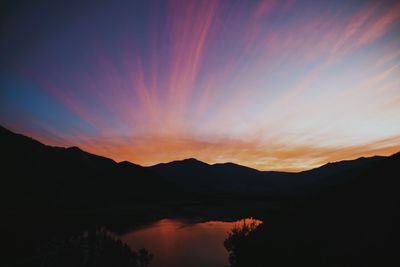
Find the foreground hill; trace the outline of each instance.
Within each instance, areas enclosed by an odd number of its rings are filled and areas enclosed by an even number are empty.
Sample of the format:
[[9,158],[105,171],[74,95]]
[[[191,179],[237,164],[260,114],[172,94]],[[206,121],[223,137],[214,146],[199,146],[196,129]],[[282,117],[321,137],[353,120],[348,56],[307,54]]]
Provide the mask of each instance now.
[[[346,183],[337,184],[305,196],[296,195],[281,202],[281,209],[268,215],[263,224],[246,236],[239,231],[230,236],[225,243],[231,254],[231,261],[233,266],[302,266],[320,267],[325,266],[400,266],[400,260],[398,256],[400,232],[400,152],[388,158],[374,158],[363,171],[357,168],[342,170],[339,174],[348,178]],[[327,165],[322,171],[329,171],[334,165]]]
[[117,163],[110,159],[85,152],[76,147],[65,148],[48,146],[25,136],[13,133],[0,127],[0,136],[2,172],[2,181],[1,192],[7,204],[16,212],[20,209],[49,209],[103,207],[119,204],[128,204],[140,200],[161,200],[175,194],[175,188],[145,168],[131,163]]

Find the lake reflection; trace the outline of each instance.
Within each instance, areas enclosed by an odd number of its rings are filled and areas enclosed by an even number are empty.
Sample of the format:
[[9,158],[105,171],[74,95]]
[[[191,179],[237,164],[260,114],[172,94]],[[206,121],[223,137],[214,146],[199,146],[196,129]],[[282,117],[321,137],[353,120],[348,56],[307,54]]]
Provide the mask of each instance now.
[[154,258],[149,267],[190,267],[199,266],[222,267],[228,265],[228,253],[223,245],[224,240],[226,239],[229,231],[236,225],[244,223],[253,223],[259,224],[262,222],[251,218],[232,222],[217,221],[197,222],[173,219],[163,219],[145,227],[119,236],[120,239],[128,244],[134,250],[144,247],[154,254]]

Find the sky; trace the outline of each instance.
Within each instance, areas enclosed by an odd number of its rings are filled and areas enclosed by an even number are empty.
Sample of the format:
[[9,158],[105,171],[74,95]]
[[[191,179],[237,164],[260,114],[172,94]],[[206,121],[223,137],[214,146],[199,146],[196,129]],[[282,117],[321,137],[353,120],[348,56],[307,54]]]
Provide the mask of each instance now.
[[156,1],[3,1],[0,7],[0,124],[9,129],[32,137],[46,144],[57,146],[77,146],[84,150],[120,161],[127,160],[144,166],[188,158],[196,158],[207,163],[232,162],[262,170],[302,171],[335,161],[375,155],[389,155],[400,151],[400,3],[396,1],[269,1],[220,1],[162,0]]

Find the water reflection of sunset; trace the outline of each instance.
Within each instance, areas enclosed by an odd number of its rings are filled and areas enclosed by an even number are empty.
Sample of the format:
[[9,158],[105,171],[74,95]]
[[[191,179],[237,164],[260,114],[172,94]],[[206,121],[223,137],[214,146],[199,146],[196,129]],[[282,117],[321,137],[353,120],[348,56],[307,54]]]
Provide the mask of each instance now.
[[218,221],[196,222],[190,222],[177,219],[164,219],[152,224],[147,227],[136,230],[120,236],[120,239],[125,242],[134,250],[144,247],[151,251],[154,255],[154,259],[150,266],[161,266],[165,267],[172,266],[180,267],[201,266],[226,266],[228,263],[228,253],[223,245],[223,241],[227,238],[228,232],[232,230],[235,226],[239,226],[244,223],[248,224],[253,223],[257,225],[263,222],[251,218],[248,218],[237,221],[229,222]]

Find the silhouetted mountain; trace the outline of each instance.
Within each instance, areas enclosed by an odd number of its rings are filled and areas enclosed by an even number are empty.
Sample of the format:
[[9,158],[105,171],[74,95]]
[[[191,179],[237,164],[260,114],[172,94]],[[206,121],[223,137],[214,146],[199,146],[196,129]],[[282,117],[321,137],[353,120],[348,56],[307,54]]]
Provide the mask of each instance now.
[[379,162],[387,158],[387,157],[374,156],[367,158],[363,157],[353,160],[346,160],[332,163],[328,163],[320,167],[313,169],[291,174],[274,181],[276,188],[280,193],[292,195],[295,194],[303,194],[313,192],[318,192],[324,189],[342,184],[345,184],[351,181],[356,176],[372,167]]
[[[235,247],[236,266],[398,266],[388,264],[397,259],[398,245],[394,245],[399,239],[399,219],[400,153],[387,157],[375,157],[330,163],[315,169],[298,173],[264,172],[231,163],[209,164],[193,159],[184,160],[144,167],[128,162],[117,163],[110,159],[88,153],[76,147],[65,148],[48,146],[28,137],[13,133],[0,126],[0,144],[2,149],[0,156],[2,180],[0,192],[2,199],[2,224],[7,220],[9,247],[14,248],[14,254],[9,254],[10,260],[25,254],[30,255],[45,231],[49,237],[59,231],[60,222],[70,217],[82,224],[83,217],[90,217],[91,212],[104,209],[115,213],[107,213],[107,218],[126,210],[133,214],[132,207],[150,208],[146,215],[151,216],[152,212],[171,212],[175,214],[191,200],[215,199],[219,197],[228,203],[230,197],[245,200],[255,195],[274,201],[274,209],[265,212],[264,224],[252,234],[228,240],[228,247]],[[44,221],[56,212],[66,212],[57,223],[50,222],[36,234],[41,222],[34,223],[37,217]],[[160,208],[166,199],[172,207],[164,210]],[[14,222],[22,223],[23,227],[18,229]],[[27,251],[21,252],[21,246]],[[47,229],[54,224],[53,229]]]
[[400,266],[400,261],[398,256],[400,232],[400,196],[399,192],[400,184],[400,152],[389,157],[377,157],[349,162],[330,164],[320,168],[319,172],[336,172],[337,178],[343,180],[346,176],[347,182],[334,185],[308,195],[295,196],[280,203],[280,209],[268,215],[263,225],[249,233],[234,232],[227,240],[225,244],[231,254],[232,266],[308,266],[314,267],[335,266]]
[[155,201],[167,198],[181,198],[185,193],[210,194],[220,193],[237,194],[258,194],[272,196],[294,195],[312,192],[350,182],[353,178],[388,157],[382,157],[362,158],[355,160],[330,163],[315,169],[298,173],[272,172],[265,172],[232,163],[209,164],[193,159],[188,159],[159,164],[149,167],[143,167],[126,161],[119,163],[107,158],[99,156],[83,151],[77,147],[64,148],[47,146],[28,137],[10,132],[4,128],[0,127],[0,143],[2,148],[1,159],[3,170],[7,175],[2,188],[8,199],[14,199],[20,208],[39,207],[56,207],[77,208],[99,206],[108,206],[123,203],[128,204],[138,200]]
[[169,182],[173,183],[187,191],[198,192],[254,192],[266,192],[270,191],[272,178],[277,178],[288,174],[279,172],[266,174],[257,170],[247,167],[232,163],[227,163],[209,164],[193,159],[186,159],[184,160],[159,164],[149,167],[153,171]]
[[92,207],[101,208],[117,204],[123,206],[136,201],[143,200],[152,201],[169,197],[176,192],[175,188],[153,173],[141,166],[126,162],[118,163],[110,159],[88,153],[76,147],[64,148],[47,146],[25,136],[13,133],[0,127],[0,135],[2,171],[2,196],[10,203],[14,211],[21,209],[77,209]]
[[[167,181],[189,192],[250,192],[267,193],[274,195],[301,193],[320,190],[324,188],[347,182],[356,174],[374,164],[387,157],[377,157],[361,158],[354,160],[349,160],[326,164],[318,168],[297,173],[262,171],[232,163],[225,163],[209,164],[193,159],[188,159],[159,164],[149,167],[149,168]],[[347,172],[346,176],[341,174]]]

